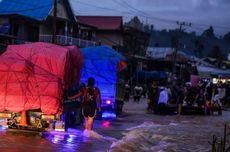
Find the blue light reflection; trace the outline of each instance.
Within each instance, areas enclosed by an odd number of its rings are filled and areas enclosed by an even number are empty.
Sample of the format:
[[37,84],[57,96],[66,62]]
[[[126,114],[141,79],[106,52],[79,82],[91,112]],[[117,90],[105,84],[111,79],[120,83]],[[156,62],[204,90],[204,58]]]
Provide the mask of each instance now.
[[102,117],[103,118],[116,118],[116,114],[113,112],[103,112]]
[[43,133],[43,137],[54,144],[66,147],[68,151],[69,150],[78,149],[79,145],[77,143],[82,140],[82,131],[80,130],[73,129],[69,129],[65,132],[52,131]]

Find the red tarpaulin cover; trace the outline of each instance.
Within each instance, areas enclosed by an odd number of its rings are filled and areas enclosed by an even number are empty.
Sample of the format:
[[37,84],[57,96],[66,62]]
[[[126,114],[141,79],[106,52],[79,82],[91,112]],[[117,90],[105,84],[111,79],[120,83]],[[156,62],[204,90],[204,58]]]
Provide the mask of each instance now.
[[13,112],[19,112],[25,110],[41,109],[44,114],[56,114],[62,112],[63,97],[63,90],[66,89],[79,82],[80,76],[80,71],[82,64],[83,57],[78,48],[74,46],[68,47],[64,47],[52,44],[39,42],[35,43],[16,45],[9,45],[5,53],[0,56],[0,111],[4,111],[7,110]]

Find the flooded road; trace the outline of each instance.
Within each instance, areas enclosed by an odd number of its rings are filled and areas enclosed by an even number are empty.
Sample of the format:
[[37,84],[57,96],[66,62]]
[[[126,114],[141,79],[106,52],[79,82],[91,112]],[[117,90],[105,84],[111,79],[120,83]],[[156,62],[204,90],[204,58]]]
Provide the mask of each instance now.
[[114,152],[172,152],[207,152],[211,151],[211,145],[207,142],[212,141],[212,135],[223,136],[224,122],[230,122],[230,111],[224,111],[222,116],[199,116],[195,115],[185,116],[162,116],[145,113],[146,101],[142,100],[140,103],[126,102],[124,109],[124,114],[120,117],[114,120],[100,120],[95,121],[94,132],[85,132],[82,127],[70,129],[64,133],[54,132],[39,134],[39,133],[7,131],[8,130],[0,129],[0,151],[9,152],[24,152],[28,151],[39,152],[79,152],[105,152],[109,151]]

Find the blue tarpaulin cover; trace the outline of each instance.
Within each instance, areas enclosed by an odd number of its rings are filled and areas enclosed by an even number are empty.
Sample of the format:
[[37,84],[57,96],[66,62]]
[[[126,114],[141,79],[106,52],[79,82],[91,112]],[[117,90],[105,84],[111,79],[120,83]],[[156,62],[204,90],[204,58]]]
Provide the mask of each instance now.
[[[105,99],[111,100],[113,103],[115,99],[114,99],[116,92],[117,73],[119,70],[119,64],[126,59],[120,54],[116,51],[111,48],[104,46],[98,46],[100,47],[96,47],[84,48],[80,49],[84,57],[83,64],[80,81],[86,83],[87,85],[87,80],[90,76],[91,77],[95,78],[95,85],[100,89],[102,97],[102,99],[107,100]],[[102,101],[102,105],[103,103],[105,101]]]
[[45,20],[47,16],[48,16],[52,9],[53,8],[54,0],[0,0],[0,15],[19,15],[27,17],[40,21]]

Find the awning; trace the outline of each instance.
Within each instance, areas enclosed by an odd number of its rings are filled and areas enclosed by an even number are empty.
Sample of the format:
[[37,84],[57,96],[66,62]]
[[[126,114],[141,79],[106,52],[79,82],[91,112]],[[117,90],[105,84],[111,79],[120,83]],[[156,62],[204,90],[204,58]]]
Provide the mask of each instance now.
[[167,79],[167,75],[166,72],[162,71],[140,71],[137,73],[138,79],[156,79],[163,80]]

